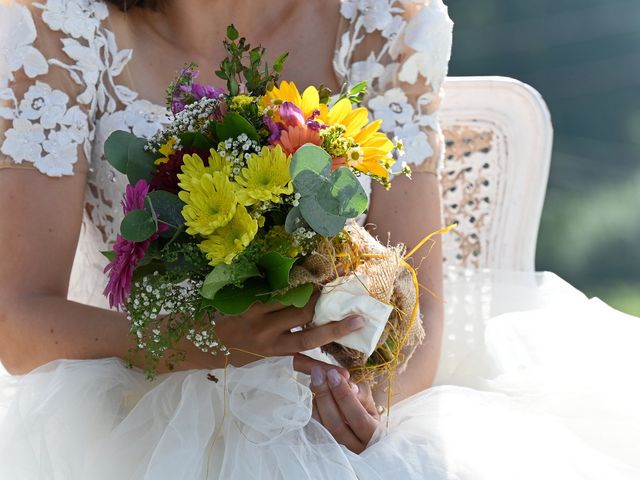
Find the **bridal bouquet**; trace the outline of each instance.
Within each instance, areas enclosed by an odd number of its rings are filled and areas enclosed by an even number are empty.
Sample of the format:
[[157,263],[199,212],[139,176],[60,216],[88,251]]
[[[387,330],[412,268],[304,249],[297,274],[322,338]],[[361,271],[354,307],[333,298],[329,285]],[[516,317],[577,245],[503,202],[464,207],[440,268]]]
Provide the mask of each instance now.
[[294,83],[278,80],[287,54],[277,57],[271,68],[264,60],[264,48],[251,48],[231,25],[224,43],[227,54],[216,74],[227,82],[226,90],[196,83],[197,66],[187,65],[167,91],[171,123],[148,141],[121,130],[112,134],[105,144],[106,157],[113,166],[130,180],[122,204],[125,216],[107,266],[108,284],[105,291],[111,306],[126,310],[138,346],[132,353],[144,355],[150,377],[162,358],[171,366],[182,359],[177,344],[186,338],[205,352],[229,354],[229,349],[216,337],[215,322],[218,315],[239,315],[258,302],[304,307],[315,289],[321,290],[313,323],[319,325],[359,313],[367,320],[366,328],[324,348],[358,378],[373,381],[401,363],[401,348],[419,344],[425,335],[419,323],[416,274],[403,261],[404,246],[382,246],[353,220],[368,210],[368,198],[357,177],[365,175],[389,187],[390,169],[400,148],[379,131],[381,120],[369,122],[367,109],[356,106],[366,92],[366,83],[346,88],[332,98],[327,88],[308,87],[301,93]]

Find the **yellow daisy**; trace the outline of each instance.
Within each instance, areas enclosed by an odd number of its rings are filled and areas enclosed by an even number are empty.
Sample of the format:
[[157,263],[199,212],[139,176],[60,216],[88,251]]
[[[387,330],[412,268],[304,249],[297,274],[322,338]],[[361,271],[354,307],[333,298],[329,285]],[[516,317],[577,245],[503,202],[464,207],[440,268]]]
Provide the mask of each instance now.
[[362,107],[354,108],[348,99],[342,99],[329,109],[323,107],[318,119],[328,126],[341,125],[345,128],[344,137],[357,145],[358,154],[345,159],[347,165],[368,175],[373,175],[386,180],[389,176],[389,169],[394,162],[390,154],[394,146],[385,133],[379,131],[383,120],[379,120],[369,123],[368,109]]
[[320,99],[318,90],[314,86],[307,87],[301,95],[293,82],[282,81],[279,87],[275,87],[270,90],[261,98],[260,103],[261,107],[265,108],[274,105],[279,105],[285,102],[291,102],[300,108],[304,115],[305,119],[311,116],[313,112],[320,109]]
[[205,173],[197,180],[190,183],[190,191],[180,191],[178,196],[185,203],[182,212],[187,228],[186,232],[191,235],[199,235],[206,236],[211,235],[217,228],[227,225],[236,212],[237,203],[234,185],[229,180],[227,176],[220,172]]
[[182,190],[190,191],[194,188],[194,184],[197,183],[204,174],[212,174],[216,172],[222,173],[226,176],[229,176],[231,169],[230,164],[225,160],[213,149],[211,149],[207,167],[200,156],[196,154],[190,155],[184,155],[183,160],[183,164],[181,168],[183,174],[178,174],[179,186]]
[[235,216],[224,226],[215,231],[215,233],[199,244],[200,249],[205,253],[211,266],[215,266],[223,263],[230,264],[238,254],[244,251],[254,238],[258,229],[258,223],[248,212],[244,206],[240,205],[236,210]]
[[277,203],[281,201],[280,195],[289,195],[293,193],[292,181],[289,169],[291,157],[286,155],[278,144],[275,148],[263,147],[259,154],[252,154],[247,161],[247,165],[236,178],[236,182],[243,187],[237,191],[238,202],[247,206],[266,201]]

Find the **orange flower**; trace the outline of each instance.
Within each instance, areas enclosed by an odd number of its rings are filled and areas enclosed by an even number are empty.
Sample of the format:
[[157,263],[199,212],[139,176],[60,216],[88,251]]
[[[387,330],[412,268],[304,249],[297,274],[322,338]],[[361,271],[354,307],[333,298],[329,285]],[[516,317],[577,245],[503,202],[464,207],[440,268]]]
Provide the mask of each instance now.
[[303,145],[309,143],[319,146],[322,146],[322,140],[318,132],[318,131],[312,129],[305,126],[293,126],[282,130],[279,140],[275,144],[280,145],[287,154],[292,155]]

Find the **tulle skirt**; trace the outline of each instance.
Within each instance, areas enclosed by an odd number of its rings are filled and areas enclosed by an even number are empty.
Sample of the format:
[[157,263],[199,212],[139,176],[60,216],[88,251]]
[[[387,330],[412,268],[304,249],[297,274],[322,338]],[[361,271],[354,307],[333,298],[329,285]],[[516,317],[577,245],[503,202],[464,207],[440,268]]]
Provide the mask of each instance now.
[[[452,270],[448,274],[446,300],[447,313],[442,356],[435,386],[395,405],[362,454],[356,455],[335,442],[326,430],[311,417],[312,399],[307,376],[294,372],[290,358],[273,358],[226,370],[180,372],[162,376],[150,384],[139,371],[127,369],[118,359],[52,362],[23,377],[0,377],[0,479],[138,479],[161,480],[190,479],[457,479],[466,480],[591,479],[595,480],[640,479],[640,319],[613,310],[597,299],[590,300],[554,275],[498,272],[465,273]],[[219,381],[208,380],[209,372]]]

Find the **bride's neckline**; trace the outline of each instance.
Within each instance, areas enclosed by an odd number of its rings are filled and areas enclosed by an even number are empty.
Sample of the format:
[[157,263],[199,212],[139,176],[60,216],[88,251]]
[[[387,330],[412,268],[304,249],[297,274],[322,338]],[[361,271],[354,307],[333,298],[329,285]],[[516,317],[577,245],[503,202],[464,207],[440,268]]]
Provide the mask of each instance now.
[[[108,32],[112,37],[113,46],[116,52],[126,52],[128,57],[120,74],[113,78],[113,85],[123,86],[130,90],[135,96],[128,101],[120,100],[125,108],[130,105],[137,102],[148,105],[152,110],[161,109],[167,111],[166,101],[161,102],[152,99],[152,95],[146,95],[138,88],[139,82],[133,80],[141,76],[132,74],[131,69],[131,63],[139,59],[138,53],[142,49],[131,46],[127,48],[121,49],[121,37],[115,33],[119,30],[114,24],[113,20],[117,12],[112,4],[107,4],[107,16],[102,21],[102,28]],[[344,29],[344,23],[346,20],[341,11],[341,6],[345,0],[338,0],[336,5],[338,12],[338,22],[332,51],[330,72],[333,76],[333,83],[339,87],[343,80],[336,70],[335,66],[336,62],[336,57],[339,53],[340,42]],[[128,80],[123,84],[117,81]],[[287,78],[285,73],[282,78]],[[213,85],[220,87],[225,85]]]

